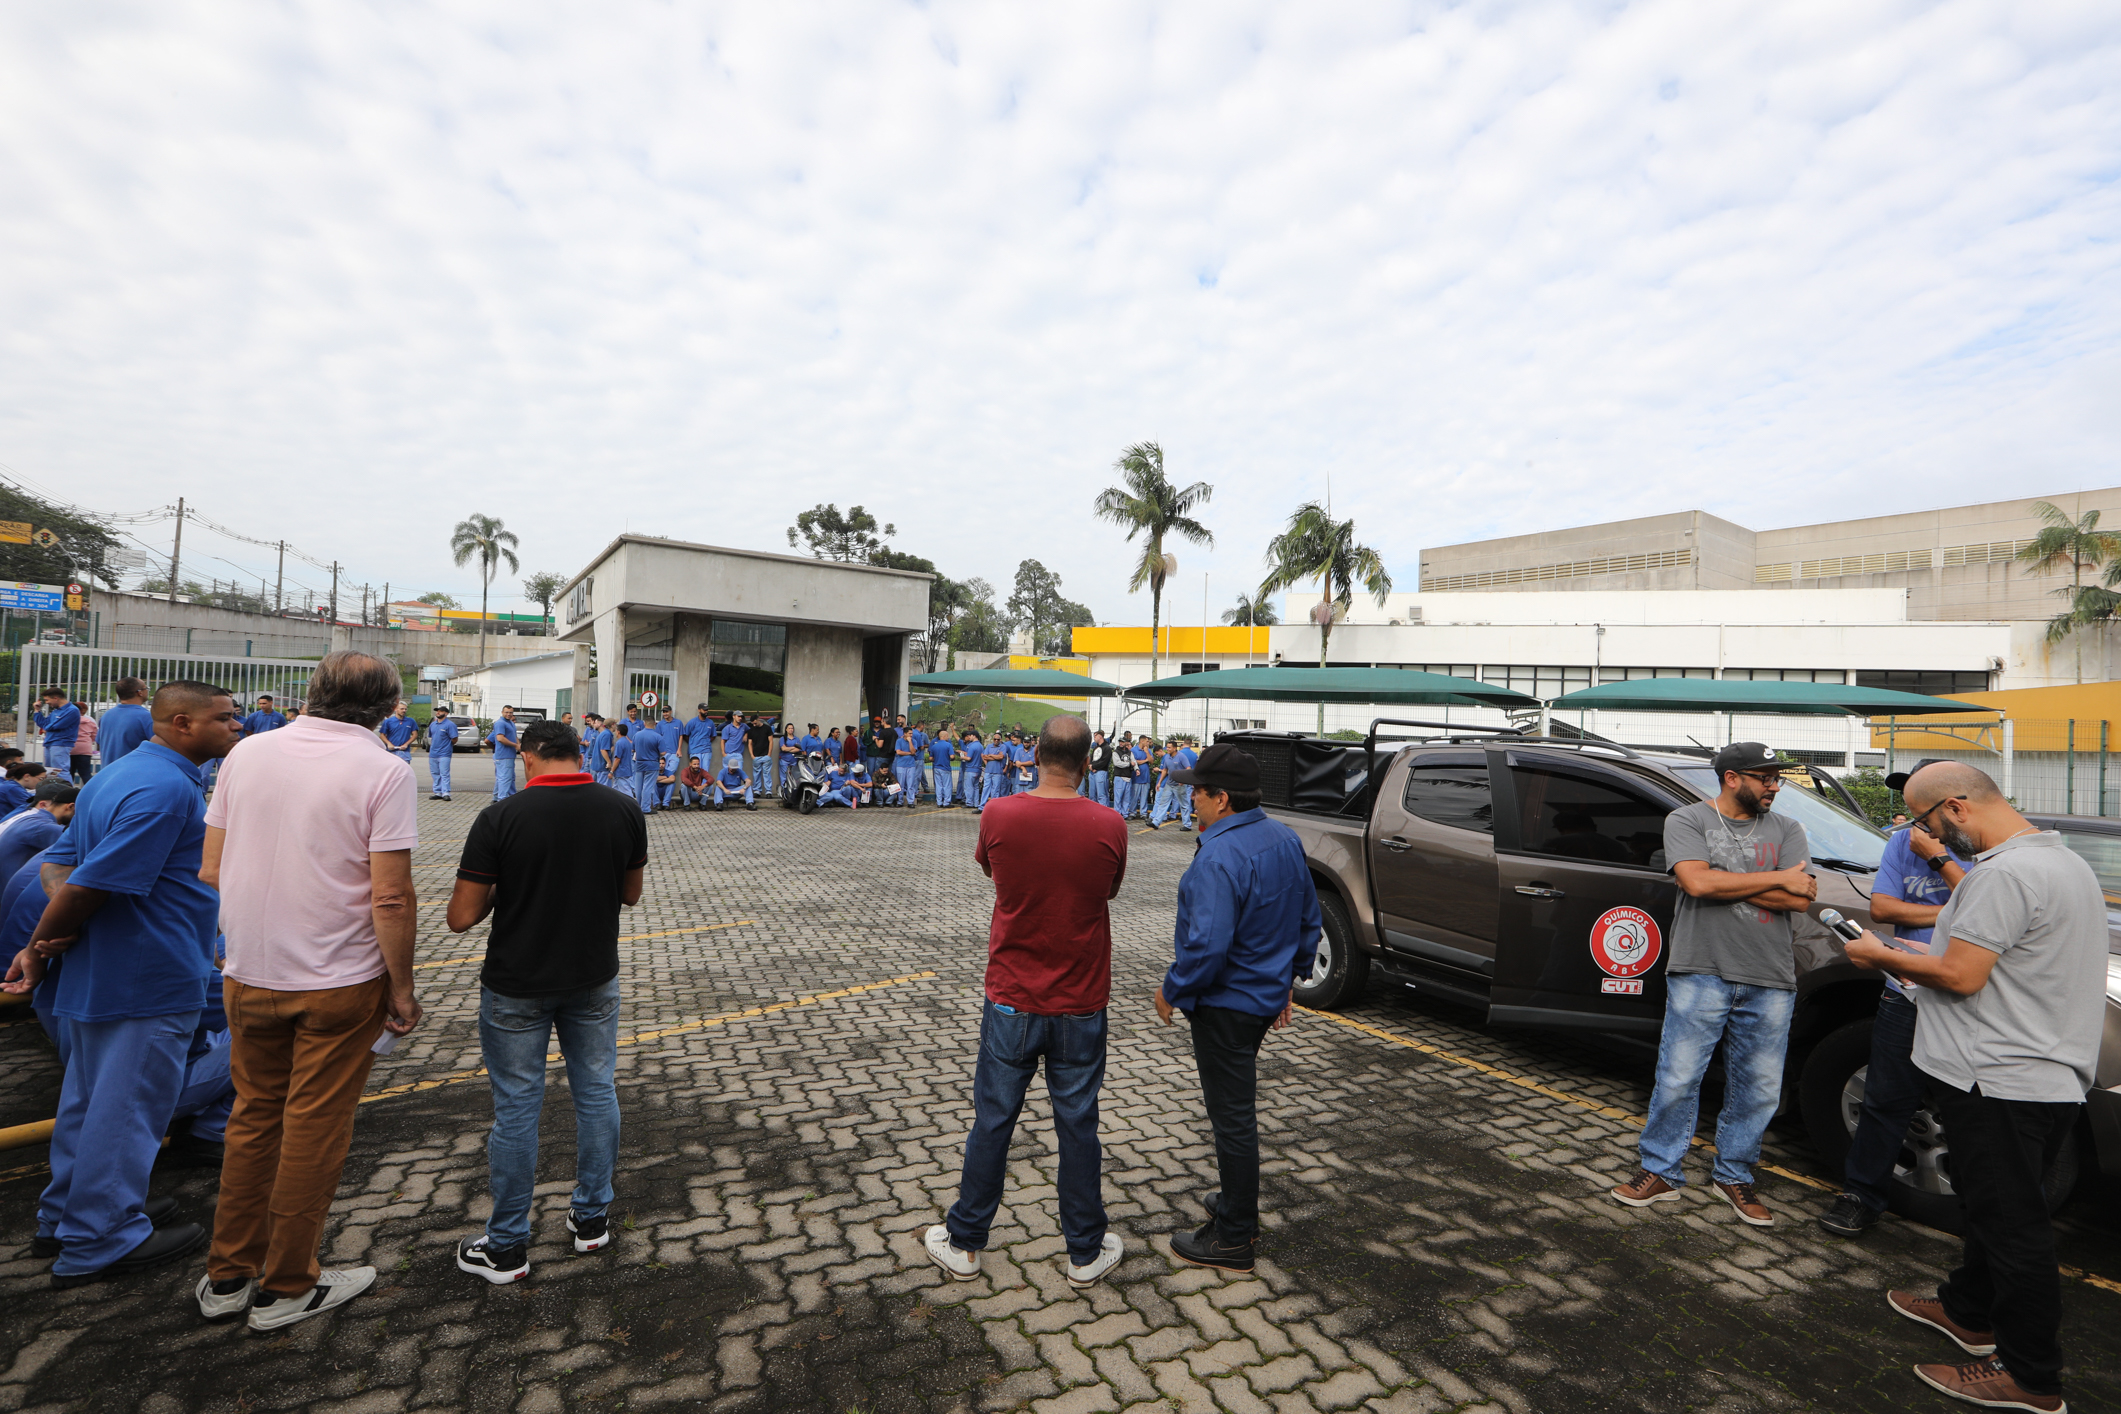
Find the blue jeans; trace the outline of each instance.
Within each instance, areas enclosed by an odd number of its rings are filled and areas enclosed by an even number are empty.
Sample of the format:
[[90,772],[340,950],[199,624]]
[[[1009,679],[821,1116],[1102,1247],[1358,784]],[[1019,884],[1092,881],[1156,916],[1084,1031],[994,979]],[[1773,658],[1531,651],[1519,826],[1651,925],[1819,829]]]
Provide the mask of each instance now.
[[754,757],[752,773],[753,790],[759,795],[771,795],[773,791],[773,765],[771,756]]
[[1685,1186],[1682,1163],[1697,1128],[1700,1084],[1720,1037],[1724,1044],[1725,1095],[1717,1126],[1713,1179],[1719,1183],[1751,1183],[1764,1132],[1778,1105],[1795,991],[1732,983],[1706,974],[1669,974],[1655,1086],[1640,1146],[1641,1166],[1676,1188]]
[[429,759],[432,782],[432,793],[445,797],[451,794],[451,776],[453,764],[453,751],[437,754],[431,754]]
[[1098,1257],[1107,1226],[1101,1191],[1101,1148],[1098,1136],[1098,1101],[1106,1059],[1107,1017],[1103,1010],[1083,1016],[1043,1016],[1005,1010],[989,1000],[983,1003],[980,1052],[974,1083],[975,1118],[967,1137],[959,1196],[945,1218],[953,1245],[964,1251],[983,1251],[1002,1195],[1010,1142],[1030,1083],[1043,1056],[1059,1151],[1057,1188],[1061,1225],[1072,1263],[1085,1266]]
[[495,780],[492,799],[498,801],[513,795],[518,789],[516,777],[516,754],[511,752],[505,758],[497,754],[494,761]]
[[566,1067],[576,1122],[576,1184],[570,1207],[579,1219],[603,1215],[613,1198],[612,1175],[620,1131],[615,1075],[621,985],[616,978],[598,986],[555,996],[512,999],[482,987],[479,1026],[483,1060],[489,1073],[496,1114],[487,1145],[494,1207],[485,1231],[493,1247],[521,1246],[528,1241],[549,1046],[555,1032]]
[[149,1237],[154,1229],[143,1212],[151,1169],[187,1077],[187,1054],[200,1017],[197,1008],[187,1012],[101,1022],[57,1019],[66,1036],[64,1077],[49,1155],[51,1181],[39,1199],[39,1230],[55,1233],[64,1246],[51,1271],[61,1275],[81,1275],[110,1265]]
[[1924,1096],[1924,1078],[1911,1059],[1917,1012],[1914,1003],[1889,988],[1882,994],[1876,1016],[1861,1111],[1845,1163],[1845,1187],[1870,1209],[1881,1210],[1887,1207],[1894,1165],[1902,1149],[1910,1123]]

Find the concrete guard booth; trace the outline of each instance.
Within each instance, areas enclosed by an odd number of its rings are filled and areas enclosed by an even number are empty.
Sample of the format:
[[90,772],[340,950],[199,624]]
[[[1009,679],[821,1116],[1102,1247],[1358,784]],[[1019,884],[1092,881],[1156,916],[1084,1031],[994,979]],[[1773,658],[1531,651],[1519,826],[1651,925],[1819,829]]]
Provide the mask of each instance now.
[[910,642],[926,630],[931,574],[622,534],[564,586],[557,600],[562,638],[594,647],[597,677],[592,688],[586,654],[578,654],[571,700],[581,709],[614,715],[649,690],[688,720],[703,701],[715,712],[762,712],[823,729],[856,723],[863,709],[896,714],[909,702]]

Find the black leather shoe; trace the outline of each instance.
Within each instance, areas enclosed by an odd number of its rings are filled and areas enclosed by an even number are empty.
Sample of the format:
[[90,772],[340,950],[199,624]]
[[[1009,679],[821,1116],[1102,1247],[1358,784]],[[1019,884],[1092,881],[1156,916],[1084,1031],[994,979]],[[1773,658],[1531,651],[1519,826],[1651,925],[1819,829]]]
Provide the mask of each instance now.
[[1254,1243],[1235,1244],[1227,1243],[1215,1232],[1212,1221],[1197,1232],[1173,1234],[1170,1240],[1173,1253],[1182,1260],[1192,1264],[1224,1270],[1249,1273],[1254,1270]]
[[181,1168],[221,1168],[225,1153],[225,1143],[200,1138],[187,1133],[173,1137],[157,1157],[156,1165],[160,1167]]
[[1881,1215],[1880,1210],[1866,1207],[1856,1195],[1843,1192],[1830,1209],[1816,1220],[1827,1233],[1844,1238],[1858,1238],[1878,1223]]
[[141,1272],[182,1258],[205,1243],[207,1234],[199,1224],[181,1223],[157,1230],[124,1256],[104,1267],[91,1272],[63,1275],[55,1272],[50,1275],[50,1285],[55,1289],[66,1289],[100,1281],[106,1278]]
[[[149,1198],[143,1205],[144,1214],[156,1229],[164,1227],[176,1217],[179,1209],[178,1200],[173,1197]],[[54,1259],[61,1253],[62,1245],[57,1237],[35,1236],[31,1242],[31,1256],[44,1261]]]

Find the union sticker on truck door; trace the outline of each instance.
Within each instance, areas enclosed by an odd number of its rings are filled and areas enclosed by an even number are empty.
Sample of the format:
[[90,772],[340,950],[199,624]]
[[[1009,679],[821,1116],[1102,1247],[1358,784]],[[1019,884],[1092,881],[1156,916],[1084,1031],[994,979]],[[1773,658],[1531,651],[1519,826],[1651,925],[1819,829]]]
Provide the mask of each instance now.
[[1647,972],[1661,955],[1661,935],[1657,923],[1648,913],[1630,906],[1618,906],[1601,913],[1590,930],[1590,950],[1596,964],[1611,977],[1625,979],[1636,978]]

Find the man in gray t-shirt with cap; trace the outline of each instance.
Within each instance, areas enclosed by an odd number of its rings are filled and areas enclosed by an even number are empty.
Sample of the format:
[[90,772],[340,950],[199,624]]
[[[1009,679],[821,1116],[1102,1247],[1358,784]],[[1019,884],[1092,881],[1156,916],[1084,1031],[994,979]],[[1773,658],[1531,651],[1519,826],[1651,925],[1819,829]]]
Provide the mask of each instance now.
[[1722,788],[1717,798],[1675,809],[1665,820],[1666,860],[1680,887],[1666,972],[1666,1001],[1655,1084],[1635,1177],[1610,1193],[1629,1207],[1674,1200],[1685,1183],[1682,1163],[1697,1130],[1700,1083],[1720,1040],[1725,1054],[1725,1097],[1718,1121],[1713,1177],[1718,1194],[1751,1226],[1771,1226],[1774,1216],[1754,1194],[1753,1175],[1765,1130],[1778,1103],[1795,989],[1792,913],[1804,911],[1816,895],[1816,881],[1806,870],[1807,843],[1801,824],[1771,812],[1785,770],[1795,764],[1759,742],[1725,746],[1711,761]]
[[1897,1314],[1941,1332],[1977,1361],[1917,1365],[1915,1372],[1925,1383],[1968,1402],[2029,1410],[2061,1410],[2060,1275],[2043,1182],[2095,1076],[2103,1018],[2109,935],[2104,894],[2095,873],[2055,832],[2038,830],[2012,806],[1985,772],[1948,760],[1918,770],[1902,788],[1915,828],[1928,830],[1960,856],[1977,860],[1937,915],[1927,956],[1900,953],[1867,933],[1844,947],[1850,961],[1917,984],[1913,1061],[1928,1079],[1930,1100],[1950,1139],[1951,1177],[1967,1219],[1962,1260],[1933,1298],[1892,1290],[1887,1300]]

